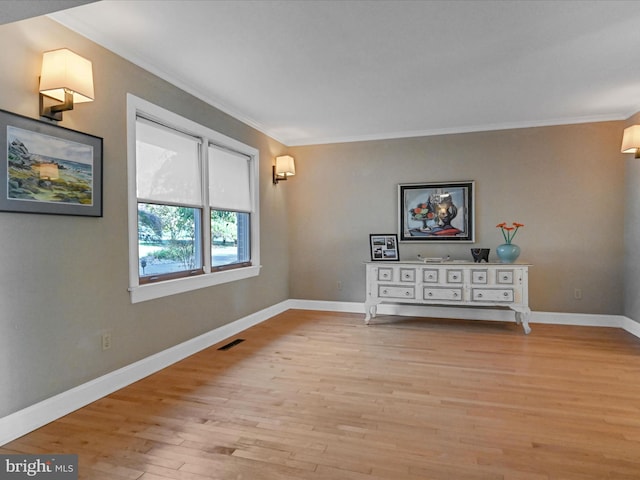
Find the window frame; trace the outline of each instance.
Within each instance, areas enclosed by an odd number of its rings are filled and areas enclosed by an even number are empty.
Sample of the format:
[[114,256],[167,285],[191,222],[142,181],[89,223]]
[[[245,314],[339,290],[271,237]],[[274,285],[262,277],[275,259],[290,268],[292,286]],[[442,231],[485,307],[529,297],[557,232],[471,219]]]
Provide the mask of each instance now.
[[[128,207],[129,267],[129,290],[132,303],[136,303],[257,276],[261,270],[260,257],[259,173],[259,150],[131,94],[127,94],[127,161]],[[251,158],[250,175],[251,202],[249,247],[251,265],[228,269],[219,270],[211,267],[211,247],[210,208],[208,204],[208,148],[200,148],[203,213],[201,238],[203,255],[203,274],[140,284],[138,257],[138,202],[136,184],[136,120],[139,115],[175,129],[200,138],[203,146],[214,144],[239,152]]]

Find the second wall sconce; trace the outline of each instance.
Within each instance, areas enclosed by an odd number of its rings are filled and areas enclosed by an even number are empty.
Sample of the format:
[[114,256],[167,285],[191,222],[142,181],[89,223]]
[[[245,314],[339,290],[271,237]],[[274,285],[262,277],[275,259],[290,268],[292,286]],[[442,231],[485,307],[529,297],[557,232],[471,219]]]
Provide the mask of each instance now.
[[624,131],[621,149],[621,153],[635,153],[635,158],[640,158],[640,125],[634,125],[624,129]]
[[288,155],[285,155],[276,157],[275,164],[272,168],[273,178],[273,183],[276,184],[280,181],[284,181],[288,179],[288,177],[295,175],[295,165],[294,158]]
[[[94,91],[92,69],[92,62],[63,47],[63,49],[45,52],[43,57],[39,91],[40,95],[40,115],[47,118],[58,121],[62,121],[62,112],[74,109],[74,103],[90,102],[94,100]],[[63,103],[45,107],[45,96]]]

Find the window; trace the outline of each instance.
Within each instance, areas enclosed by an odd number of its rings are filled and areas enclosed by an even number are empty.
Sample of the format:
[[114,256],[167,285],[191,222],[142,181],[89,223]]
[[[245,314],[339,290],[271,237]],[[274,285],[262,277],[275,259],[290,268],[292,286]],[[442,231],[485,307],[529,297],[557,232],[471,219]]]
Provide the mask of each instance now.
[[253,148],[133,96],[128,95],[128,135],[130,292],[133,303],[253,276],[259,274],[259,214],[257,197],[258,151]]
[[136,181],[138,220],[138,253],[139,279],[142,284],[159,280],[203,273],[202,249],[199,240],[202,221],[202,203],[200,163],[200,139],[183,134],[171,128],[146,119],[138,115],[136,119]]
[[251,158],[238,152],[215,145],[210,145],[208,150],[209,170],[209,204],[211,208],[211,232],[212,244],[211,263],[213,268],[220,269],[231,266],[243,266],[250,262],[250,245],[248,232],[250,228],[251,196],[250,184],[248,180],[251,162]]

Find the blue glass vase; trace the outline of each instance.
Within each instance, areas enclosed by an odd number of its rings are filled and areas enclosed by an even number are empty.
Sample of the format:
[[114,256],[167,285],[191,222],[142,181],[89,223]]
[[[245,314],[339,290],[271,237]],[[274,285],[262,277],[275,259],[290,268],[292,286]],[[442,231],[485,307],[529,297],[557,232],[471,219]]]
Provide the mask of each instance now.
[[496,250],[497,255],[501,263],[514,263],[519,256],[521,251],[519,246],[514,244],[509,243],[505,243],[498,246]]

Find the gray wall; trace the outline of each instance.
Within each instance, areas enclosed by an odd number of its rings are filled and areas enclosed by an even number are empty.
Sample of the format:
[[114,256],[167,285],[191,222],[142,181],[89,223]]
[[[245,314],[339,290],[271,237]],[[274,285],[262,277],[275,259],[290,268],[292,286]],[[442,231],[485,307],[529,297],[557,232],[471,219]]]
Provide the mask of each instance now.
[[[38,117],[38,77],[43,51],[66,46],[93,61],[96,100],[65,114],[61,125],[104,138],[104,218],[34,215],[0,212],[0,417],[288,298],[287,218],[284,190],[271,185],[271,165],[274,155],[284,153],[284,146],[44,17],[0,26],[0,59],[2,66],[0,108],[34,118]],[[262,267],[260,277],[132,305],[128,293],[127,193],[125,116],[127,91],[259,149],[261,157],[260,188],[261,211]],[[104,330],[112,330],[113,346],[110,351],[101,352],[100,337]]]
[[[624,315],[640,323],[640,160],[629,153],[626,157],[626,170],[625,174],[626,184],[625,210],[624,224],[625,252]],[[624,127],[640,123],[640,112],[626,121]]]
[[[296,147],[291,150],[297,162],[297,176],[285,187],[289,190],[291,298],[327,300],[364,301],[364,261],[369,260],[368,233],[393,233],[397,231],[397,184],[431,181],[476,180],[476,246],[490,248],[495,261],[495,247],[503,241],[496,225],[503,221],[524,223],[514,242],[522,247],[521,261],[530,262],[530,300],[533,310],[540,311],[602,314],[623,314],[623,285],[624,175],[625,157],[619,153],[623,122],[595,123],[341,144]],[[402,244],[400,248],[401,259],[413,260],[418,254],[470,260],[469,244]],[[582,290],[583,299],[573,299],[576,287]]]

